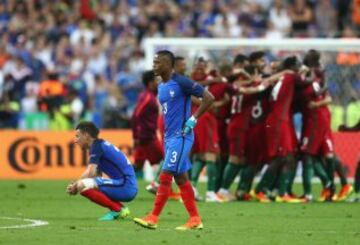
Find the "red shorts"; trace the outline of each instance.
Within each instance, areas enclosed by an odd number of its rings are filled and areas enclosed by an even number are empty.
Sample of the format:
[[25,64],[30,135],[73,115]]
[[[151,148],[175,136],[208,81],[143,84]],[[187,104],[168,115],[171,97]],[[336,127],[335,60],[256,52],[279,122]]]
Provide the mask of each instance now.
[[237,119],[235,118],[230,120],[230,122],[227,129],[228,142],[229,146],[229,155],[233,155],[238,157],[241,158],[245,156],[245,147],[247,134],[247,130],[243,127],[239,127],[239,123]]
[[160,162],[164,157],[164,149],[159,140],[157,139],[145,144],[141,144],[135,147],[134,150],[134,165],[139,168],[142,168],[146,160],[149,160],[150,164],[152,165],[160,163]]
[[288,121],[280,121],[273,124],[266,124],[265,133],[266,137],[267,151],[267,156],[269,157],[269,161],[275,157],[282,157],[286,156],[291,153],[294,153],[295,148],[294,147],[294,137],[295,133],[293,131],[294,129]]
[[303,131],[302,139],[301,144],[301,152],[313,155],[322,156],[324,156],[330,153],[334,153],[334,147],[332,133],[330,129],[323,128],[319,127],[306,127]]
[[247,132],[246,143],[245,151],[246,159],[246,163],[249,164],[256,165],[254,164],[266,163],[268,162],[267,151],[266,140],[264,140],[265,131],[264,127],[264,123],[256,123],[258,124],[251,125]]
[[217,119],[217,123],[219,142],[219,146],[221,154],[228,154],[229,149],[227,137],[227,128],[228,126],[225,120],[226,119]]
[[219,152],[219,146],[218,142],[219,140],[217,128],[217,121],[215,117],[211,114],[209,113],[204,113],[198,120],[197,124],[194,130],[194,134],[195,138],[194,143],[192,149],[192,154],[213,153],[218,154]]

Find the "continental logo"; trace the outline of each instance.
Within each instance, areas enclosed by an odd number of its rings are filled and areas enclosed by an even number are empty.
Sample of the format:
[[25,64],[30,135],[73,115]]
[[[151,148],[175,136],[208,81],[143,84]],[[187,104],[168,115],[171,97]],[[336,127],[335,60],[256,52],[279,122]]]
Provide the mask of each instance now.
[[[22,137],[17,139],[10,145],[8,153],[8,160],[11,167],[18,172],[25,173],[33,173],[38,171],[43,168],[85,167],[87,165],[88,157],[87,151],[82,149],[70,141],[68,143],[58,144],[49,144],[42,142],[37,137]],[[126,145],[120,145],[119,148],[128,156],[132,154],[132,150],[130,146]]]

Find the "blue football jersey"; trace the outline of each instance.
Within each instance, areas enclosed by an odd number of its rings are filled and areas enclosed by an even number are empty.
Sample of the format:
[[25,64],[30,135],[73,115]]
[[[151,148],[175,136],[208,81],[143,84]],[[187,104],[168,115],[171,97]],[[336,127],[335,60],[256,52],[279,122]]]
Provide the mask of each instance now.
[[98,164],[98,170],[99,170],[107,175],[112,179],[117,179],[121,180],[121,179],[125,180],[127,178],[135,178],[135,174],[132,166],[130,162],[127,158],[117,147],[110,143],[104,140],[100,139],[96,139],[92,145],[90,151],[90,164]]
[[170,80],[161,83],[158,88],[158,97],[161,104],[164,117],[165,133],[165,139],[181,135],[184,126],[186,121],[191,115],[191,95],[198,97],[202,97],[204,92],[204,88],[199,84],[194,82],[188,78],[184,76],[174,73]]

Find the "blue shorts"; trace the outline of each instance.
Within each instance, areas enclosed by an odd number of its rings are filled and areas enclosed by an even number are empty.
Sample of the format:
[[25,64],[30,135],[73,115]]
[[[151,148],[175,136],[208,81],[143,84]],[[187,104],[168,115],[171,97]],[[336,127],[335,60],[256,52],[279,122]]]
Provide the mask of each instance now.
[[179,136],[170,138],[165,140],[165,157],[163,166],[162,170],[173,173],[175,177],[176,176],[188,171],[192,167],[189,156],[194,139],[192,134],[188,136]]
[[114,201],[117,201],[128,202],[132,200],[136,197],[138,190],[136,182],[136,180],[128,179],[124,180],[124,179],[119,180],[96,177],[95,180],[99,190],[105,194],[107,196]]

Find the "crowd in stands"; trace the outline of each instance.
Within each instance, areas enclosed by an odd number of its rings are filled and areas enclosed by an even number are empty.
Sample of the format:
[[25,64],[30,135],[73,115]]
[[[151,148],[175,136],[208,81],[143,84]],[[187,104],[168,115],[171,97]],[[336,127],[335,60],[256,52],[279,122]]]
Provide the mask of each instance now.
[[[55,130],[71,129],[81,118],[91,118],[99,126],[106,128],[125,128],[129,126],[128,120],[131,116],[139,94],[143,88],[140,78],[144,68],[144,57],[143,40],[148,37],[221,37],[244,38],[269,38],[274,39],[286,37],[304,38],[309,37],[338,37],[357,38],[360,30],[360,0],[192,0],[51,0],[29,0],[25,1],[9,0],[1,0],[0,8],[0,128],[24,128],[24,116],[44,112],[49,122],[45,127]],[[358,101],[360,85],[354,85],[354,99]],[[356,53],[352,65],[359,65],[360,59]],[[338,63],[344,62],[339,56]]]

